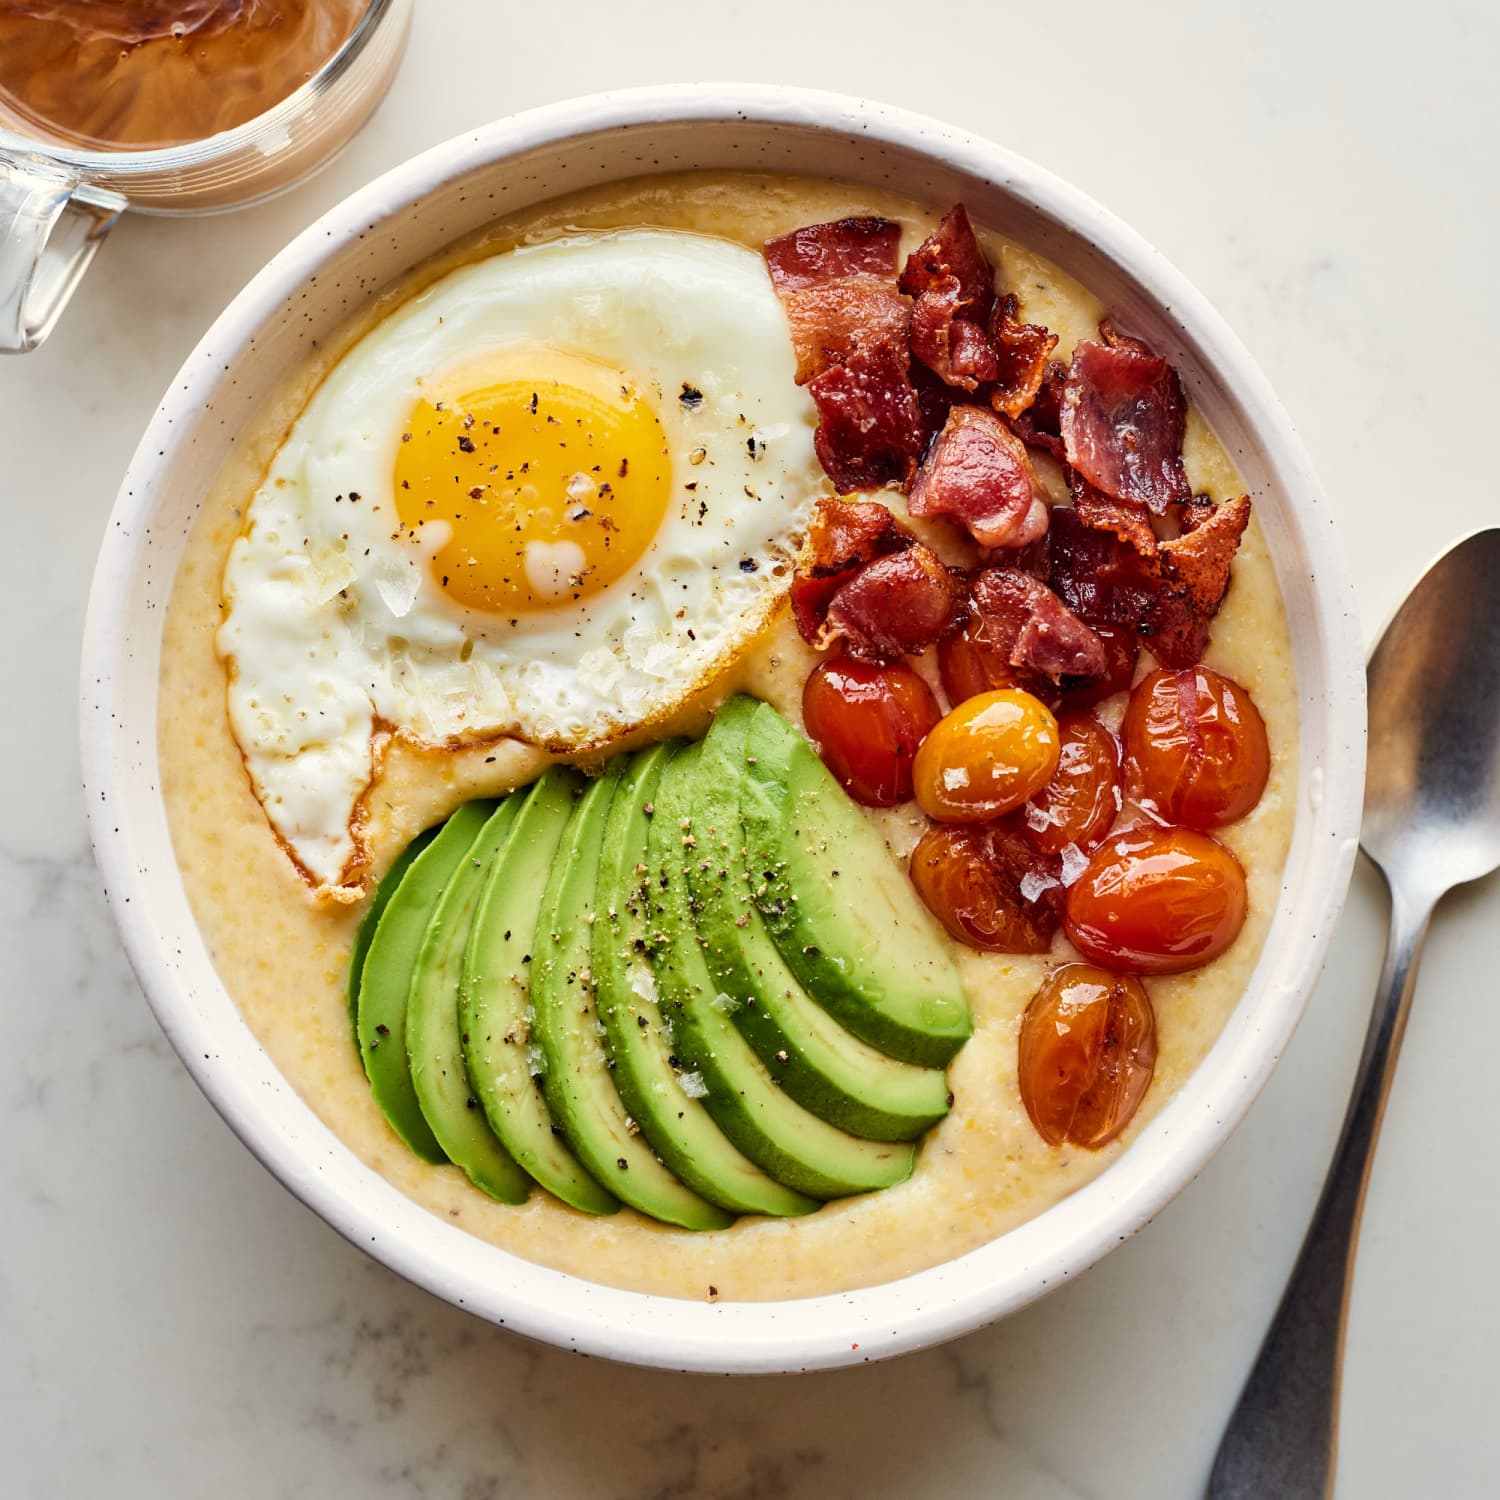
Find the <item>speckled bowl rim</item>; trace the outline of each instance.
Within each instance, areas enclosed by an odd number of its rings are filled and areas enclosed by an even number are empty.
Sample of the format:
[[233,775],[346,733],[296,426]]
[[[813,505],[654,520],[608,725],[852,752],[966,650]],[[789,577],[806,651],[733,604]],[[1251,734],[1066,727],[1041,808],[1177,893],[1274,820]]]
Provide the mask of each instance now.
[[[1076,189],[1005,149],[897,108],[832,94],[776,86],[702,85],[616,91],[529,111],[456,138],[415,157],[344,200],[276,256],[229,305],[182,367],[146,431],[120,490],[97,565],[84,635],[81,706],[84,783],[95,851],[125,948],[160,1023],[190,1072],[226,1121],[281,1181],[352,1243],[445,1300],[535,1339],[613,1360],[695,1371],[766,1373],[850,1365],[932,1345],[1003,1317],[1076,1276],[1144,1225],[1194,1178],[1244,1115],[1291,1037],[1317,975],[1346,892],[1356,846],[1364,755],[1364,672],[1354,597],[1330,541],[1330,519],[1305,452],[1267,382],[1212,306],[1144,240]],[[1157,320],[1167,351],[1191,369],[1207,370],[1273,482],[1272,548],[1292,619],[1302,712],[1301,763],[1292,855],[1272,929],[1244,996],[1208,1057],[1136,1140],[1101,1176],[1010,1233],[942,1265],[875,1287],[788,1302],[714,1303],[622,1291],[524,1261],[471,1236],[416,1205],[360,1161],[313,1115],[260,1050],[212,972],[186,905],[157,787],[155,673],[162,611],[139,615],[141,589],[163,587],[151,537],[174,464],[220,374],[344,242],[463,174],[542,146],[610,131],[729,124],[752,131],[817,132],[931,166],[929,197],[970,182],[1044,218],[1084,254],[1103,258],[1142,300],[1137,326]]]

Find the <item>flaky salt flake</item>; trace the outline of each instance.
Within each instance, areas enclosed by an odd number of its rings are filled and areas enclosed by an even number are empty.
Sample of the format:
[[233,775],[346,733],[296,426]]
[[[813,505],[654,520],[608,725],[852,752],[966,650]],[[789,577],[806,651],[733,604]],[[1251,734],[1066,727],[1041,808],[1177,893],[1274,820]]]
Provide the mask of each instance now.
[[1088,858],[1074,843],[1069,843],[1060,851],[1061,863],[1061,882],[1064,887],[1069,887],[1077,881],[1089,864]]
[[1020,894],[1026,902],[1035,902],[1046,891],[1058,886],[1059,882],[1055,877],[1033,870],[1028,870],[1021,878],[1019,885]]
[[1059,821],[1056,811],[1039,806],[1033,802],[1028,802],[1025,806],[1023,814],[1026,826],[1036,832],[1044,832]]

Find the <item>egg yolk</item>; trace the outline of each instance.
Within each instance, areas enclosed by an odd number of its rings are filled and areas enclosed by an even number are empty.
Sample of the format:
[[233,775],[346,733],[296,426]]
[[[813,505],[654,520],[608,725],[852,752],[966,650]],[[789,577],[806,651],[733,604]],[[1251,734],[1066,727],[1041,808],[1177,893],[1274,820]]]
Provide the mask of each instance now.
[[458,393],[418,402],[401,437],[394,475],[398,516],[405,532],[420,539],[423,529],[441,523],[443,539],[431,556],[434,578],[451,598],[470,609],[512,614],[570,605],[610,586],[637,562],[655,536],[668,504],[671,471],[661,420],[628,377],[597,361],[550,351],[528,351],[523,362],[485,369],[463,380]]

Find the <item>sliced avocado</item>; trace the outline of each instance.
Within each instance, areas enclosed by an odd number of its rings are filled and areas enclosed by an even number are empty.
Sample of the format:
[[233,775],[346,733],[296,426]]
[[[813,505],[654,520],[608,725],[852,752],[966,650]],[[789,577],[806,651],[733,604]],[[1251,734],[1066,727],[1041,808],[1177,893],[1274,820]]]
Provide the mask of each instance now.
[[[750,719],[757,704],[740,696],[720,710],[698,756],[691,794],[697,845],[687,866],[704,952],[715,985],[734,1002],[733,1020],[785,1092],[809,1110],[852,1134],[884,1140],[910,1140],[920,1135],[949,1111],[947,1083],[943,1071],[896,1061],[846,1030],[806,992],[783,960],[750,894],[740,805]],[[859,899],[853,884],[839,894]]]
[[707,1199],[735,1213],[792,1216],[814,1211],[819,1203],[772,1179],[731,1144],[701,1102],[683,1091],[657,1001],[657,986],[644,948],[649,897],[646,876],[647,844],[656,790],[663,765],[683,746],[670,740],[637,754],[629,763],[610,804],[599,861],[599,906],[592,929],[592,965],[597,1009],[614,1069],[613,1078],[620,1096],[659,1157],[679,1179]]
[[531,1181],[493,1134],[472,1091],[464,1059],[458,1015],[460,978],[469,933],[487,872],[505,846],[521,800],[514,795],[498,805],[458,863],[429,922],[416,958],[407,1001],[406,1045],[412,1080],[420,1107],[434,1135],[449,1159],[464,1170],[480,1189],[502,1202],[519,1204],[527,1198]]
[[532,785],[521,804],[505,848],[491,865],[478,903],[463,962],[459,1014],[469,1078],[492,1130],[520,1165],[545,1188],[576,1209],[597,1214],[614,1213],[619,1204],[575,1159],[552,1117],[535,1074],[546,1060],[533,1038],[529,972],[535,950],[538,914],[560,839],[574,809],[579,780],[574,773],[555,767]]
[[393,1128],[414,1152],[433,1163],[447,1160],[420,1107],[412,1082],[405,1037],[408,994],[418,952],[428,925],[450,877],[495,806],[494,802],[472,802],[456,810],[412,863],[383,912],[365,956],[360,983],[358,1030],[361,1053],[375,1099]]
[[754,897],[784,960],[803,985],[848,1029],[888,1055],[925,1066],[944,1067],[971,1033],[971,1020],[959,976],[934,923],[877,830],[845,793],[806,740],[768,704],[761,703],[750,717],[742,807]]
[[545,1054],[542,1082],[548,1105],[583,1165],[622,1200],[651,1217],[689,1230],[726,1228],[733,1217],[684,1186],[658,1158],[617,1092],[597,1013],[591,969],[591,936],[596,917],[600,853],[605,826],[620,777],[618,761],[588,787],[563,833],[540,908],[530,973],[535,1038]]
[[347,982],[347,1001],[356,1044],[358,1046],[358,1018],[360,987],[364,960],[381,916],[412,863],[437,833],[436,826],[418,835],[400,854],[380,881],[357,927],[350,959]]
[[694,745],[666,763],[658,787],[647,849],[651,905],[648,939],[663,1012],[671,1029],[677,1054],[700,1077],[706,1107],[733,1144],[779,1181],[814,1197],[832,1198],[886,1187],[909,1177],[915,1155],[912,1145],[862,1140],[832,1126],[793,1101],[781,1090],[728,1015],[700,948],[685,863],[694,846],[691,796],[699,747]]

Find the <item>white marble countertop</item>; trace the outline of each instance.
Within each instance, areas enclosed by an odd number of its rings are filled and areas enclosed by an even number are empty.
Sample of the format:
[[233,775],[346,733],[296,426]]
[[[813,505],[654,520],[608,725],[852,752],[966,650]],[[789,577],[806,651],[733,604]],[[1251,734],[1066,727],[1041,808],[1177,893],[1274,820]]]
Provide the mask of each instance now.
[[[1494,150],[1500,143],[1500,10],[1458,0],[1432,7],[1312,0],[1210,7],[1080,1],[914,18],[910,4],[717,6],[587,1],[532,8],[446,0],[422,6],[406,65],[371,127],[330,170],[277,202],[238,216],[187,222],[133,219],[118,229],[47,348],[0,367],[0,505],[11,528],[0,566],[6,823],[0,833],[0,958],[6,1062],[0,1080],[0,1494],[20,1500],[63,1496],[620,1498],[1019,1496],[1019,1500],[1175,1500],[1200,1494],[1217,1436],[1288,1270],[1331,1150],[1375,978],[1385,912],[1378,881],[1363,868],[1305,1023],[1266,1094],[1218,1159],[1159,1221],[1077,1283],[997,1328],[881,1367],[810,1377],[735,1382],[632,1371],[532,1347],[447,1307],[363,1258],[282,1191],[221,1124],[167,1048],[119,952],[86,847],[75,747],[76,660],[93,553],[126,460],[159,393],[213,315],[270,253],[330,203],[397,160],[495,114],[609,86],[724,76],[820,85],[898,102],[992,136],[1070,178],[1149,235],[1225,312],[1277,385],[1321,471],[1371,636],[1425,561],[1466,529],[1500,518],[1500,486],[1489,473],[1500,327]],[[1497,891],[1487,884],[1450,899],[1433,934],[1369,1200],[1347,1352],[1340,1497],[1475,1500],[1500,1493],[1500,1437],[1493,1415],[1500,1310],[1493,1270],[1500,1216],[1493,1100],[1500,1014],[1484,976],[1500,968]]]

